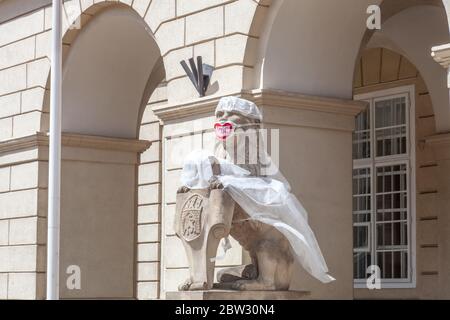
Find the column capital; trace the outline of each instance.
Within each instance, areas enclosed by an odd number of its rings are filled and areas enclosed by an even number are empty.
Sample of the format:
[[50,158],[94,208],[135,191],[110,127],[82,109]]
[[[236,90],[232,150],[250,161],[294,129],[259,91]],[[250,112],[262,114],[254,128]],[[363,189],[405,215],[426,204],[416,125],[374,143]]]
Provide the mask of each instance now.
[[432,47],[431,52],[432,50],[431,54],[435,61],[445,68],[449,68],[450,64],[450,43],[442,45]]

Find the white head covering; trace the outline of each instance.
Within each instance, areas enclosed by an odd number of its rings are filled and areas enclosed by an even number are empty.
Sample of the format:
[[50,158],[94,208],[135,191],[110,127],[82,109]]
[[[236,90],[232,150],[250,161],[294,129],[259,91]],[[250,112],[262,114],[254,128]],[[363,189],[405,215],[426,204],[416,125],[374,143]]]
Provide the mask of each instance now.
[[243,115],[247,117],[262,121],[262,115],[258,107],[253,102],[243,99],[235,97],[222,97],[219,102],[215,112],[216,116],[219,111],[225,111],[238,113]]

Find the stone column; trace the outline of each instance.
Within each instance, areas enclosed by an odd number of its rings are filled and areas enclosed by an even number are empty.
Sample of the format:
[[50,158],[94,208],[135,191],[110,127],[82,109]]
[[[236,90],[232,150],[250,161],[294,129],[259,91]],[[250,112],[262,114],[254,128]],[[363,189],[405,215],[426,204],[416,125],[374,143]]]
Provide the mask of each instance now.
[[[137,224],[137,195],[139,155],[150,146],[150,142],[131,139],[107,138],[95,136],[63,134],[61,205],[61,232],[60,287],[61,298],[136,298],[136,268]],[[80,267],[81,289],[66,286],[69,275],[67,271],[70,266]]]
[[447,299],[450,298],[450,217],[450,134],[439,134],[429,137],[425,142],[432,147],[434,152],[437,165],[436,171],[438,189],[437,198],[438,230],[435,231],[438,233],[438,249],[439,255],[438,266],[439,288],[439,292],[438,296],[443,299]]

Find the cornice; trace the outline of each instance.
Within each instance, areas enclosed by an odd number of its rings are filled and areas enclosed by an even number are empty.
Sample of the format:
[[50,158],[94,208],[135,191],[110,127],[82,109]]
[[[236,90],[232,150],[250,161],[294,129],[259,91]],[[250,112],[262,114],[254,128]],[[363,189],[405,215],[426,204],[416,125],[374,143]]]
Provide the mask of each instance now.
[[[257,89],[258,90],[242,91],[231,95],[254,101],[260,108],[268,107],[291,108],[291,109],[330,113],[332,114],[348,116],[355,116],[366,108],[366,103],[352,100],[338,99],[304,95],[296,93],[275,90]],[[213,113],[221,97],[207,97],[194,100],[185,103],[159,106],[153,109],[155,115],[163,121],[170,121],[209,113]]]
[[62,136],[62,142],[63,146],[77,147],[86,148],[101,149],[121,151],[138,153],[143,152],[151,146],[151,142],[143,140],[131,139],[115,138],[96,136],[74,134],[64,133]]
[[208,113],[212,113],[221,97],[205,97],[183,103],[175,104],[169,104],[157,106],[151,109],[157,117],[163,121],[167,121],[179,119],[203,114]]
[[[88,135],[84,135],[67,133],[62,133],[62,145],[68,147],[74,147],[98,149],[140,153],[145,151],[151,146],[151,142],[142,140],[130,139],[114,138]],[[34,135],[0,142],[0,154],[49,145],[49,138],[47,133],[39,132]]]
[[263,90],[259,89],[257,90],[243,92],[242,97],[247,97],[258,105],[284,108],[288,108],[311,111],[329,113],[348,116],[355,116],[366,109],[366,102],[350,100],[330,98],[306,95],[284,91],[272,90]]
[[0,154],[2,154],[21,150],[33,148],[43,146],[48,146],[48,136],[44,133],[39,132],[34,135],[18,138],[8,140],[0,142]]
[[450,44],[443,44],[445,45],[436,46],[431,48],[432,53],[431,54],[435,61],[445,68],[448,68],[450,65]]

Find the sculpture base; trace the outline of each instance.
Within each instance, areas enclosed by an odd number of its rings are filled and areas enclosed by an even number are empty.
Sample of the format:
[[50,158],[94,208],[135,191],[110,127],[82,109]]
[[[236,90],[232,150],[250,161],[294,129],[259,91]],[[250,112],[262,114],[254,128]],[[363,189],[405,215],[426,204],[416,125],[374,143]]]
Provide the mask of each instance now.
[[311,292],[303,291],[243,291],[221,290],[211,290],[209,291],[192,291],[170,292],[166,294],[166,300],[211,300],[298,300],[307,299]]

